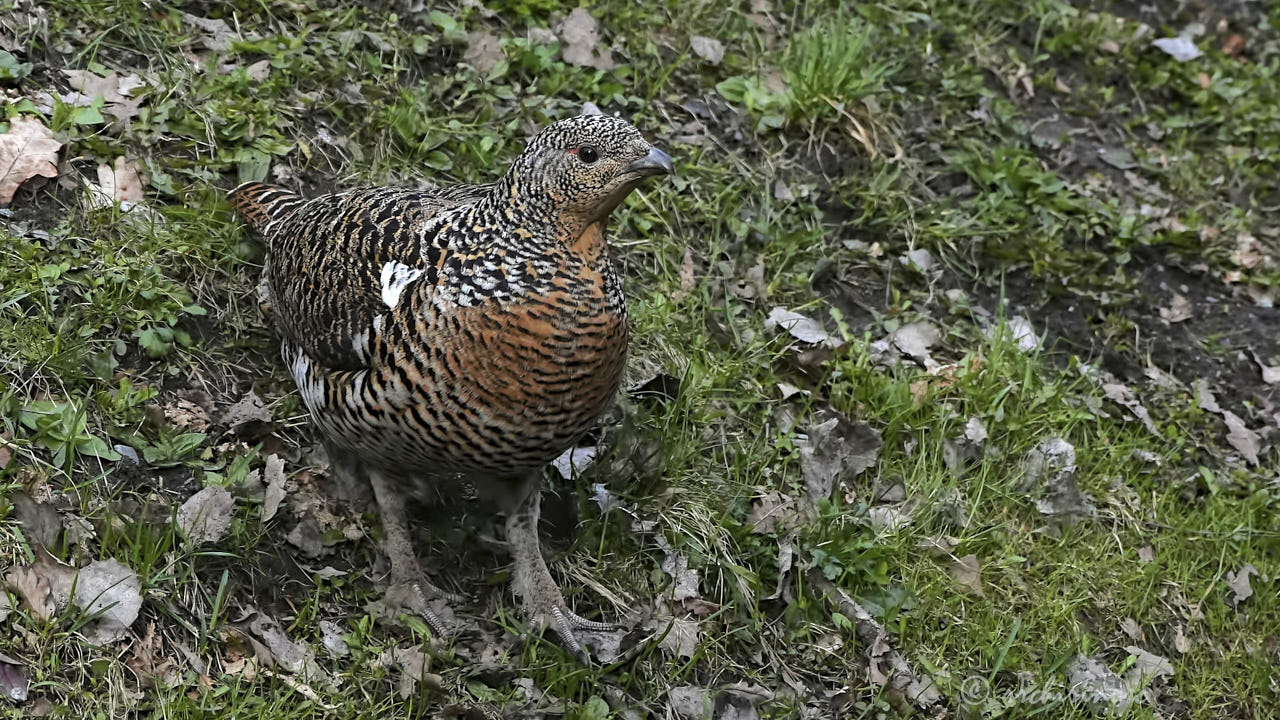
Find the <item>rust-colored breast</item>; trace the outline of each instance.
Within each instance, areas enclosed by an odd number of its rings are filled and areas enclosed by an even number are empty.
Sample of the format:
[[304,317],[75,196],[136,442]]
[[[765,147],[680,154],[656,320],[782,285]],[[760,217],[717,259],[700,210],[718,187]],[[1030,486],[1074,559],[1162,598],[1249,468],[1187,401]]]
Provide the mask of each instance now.
[[436,307],[429,292],[417,295],[398,307],[364,382],[347,381],[345,391],[359,394],[346,400],[340,392],[325,403],[337,409],[352,408],[336,433],[347,439],[340,441],[372,462],[410,468],[420,472],[483,472],[506,476],[530,471],[550,461],[588,430],[611,401],[624,370],[628,336],[624,306],[606,256],[588,265],[572,257],[559,264],[550,292],[506,297],[469,306]]

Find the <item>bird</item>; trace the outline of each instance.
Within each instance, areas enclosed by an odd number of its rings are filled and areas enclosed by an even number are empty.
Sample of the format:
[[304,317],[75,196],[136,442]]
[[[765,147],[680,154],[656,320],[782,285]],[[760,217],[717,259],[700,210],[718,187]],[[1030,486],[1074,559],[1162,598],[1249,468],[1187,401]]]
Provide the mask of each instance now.
[[611,213],[648,178],[673,174],[673,160],[626,120],[596,113],[557,120],[536,133],[501,176],[492,182],[427,189],[373,187],[307,198],[292,190],[253,181],[230,191],[229,202],[266,243],[266,258],[260,291],[281,346],[281,356],[329,452],[368,478],[383,524],[392,588],[410,588],[411,606],[441,636],[449,629],[426,602],[450,597],[425,578],[414,549],[404,498],[463,481],[498,500],[513,568],[511,585],[532,628],[553,631],[568,650],[585,659],[580,633],[617,627],[574,614],[547,568],[537,532],[545,467],[586,433],[612,401],[623,377],[629,336],[626,303],[620,278],[611,261],[606,231]]

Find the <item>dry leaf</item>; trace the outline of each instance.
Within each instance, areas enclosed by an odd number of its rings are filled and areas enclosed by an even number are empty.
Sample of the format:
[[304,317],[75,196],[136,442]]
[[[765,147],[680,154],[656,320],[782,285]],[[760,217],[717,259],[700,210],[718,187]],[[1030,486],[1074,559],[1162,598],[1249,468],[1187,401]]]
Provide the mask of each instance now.
[[1164,308],[1160,308],[1159,313],[1163,321],[1170,324],[1182,322],[1189,319],[1193,316],[1190,302],[1184,295],[1179,294],[1175,294],[1170,302],[1169,306]]
[[1246,460],[1250,465],[1259,465],[1259,455],[1261,438],[1258,433],[1249,429],[1241,418],[1231,411],[1223,411],[1222,415],[1228,430],[1227,440]]
[[273,453],[267,457],[263,481],[266,486],[261,513],[261,518],[264,523],[272,519],[278,510],[280,504],[286,496],[286,478],[283,459]]
[[1191,648],[1191,642],[1185,635],[1183,625],[1180,623],[1175,626],[1175,633],[1173,641],[1174,647],[1180,654],[1186,654]]
[[607,71],[616,67],[608,48],[598,49],[599,37],[597,22],[585,8],[580,7],[573,10],[559,25],[557,32],[559,37],[564,44],[563,55],[564,61],[572,65],[591,67]]
[[1125,679],[1131,690],[1135,692],[1150,680],[1154,678],[1172,676],[1175,670],[1166,658],[1156,655],[1136,646],[1126,646],[1125,650],[1135,657],[1135,662],[1125,674]]
[[867,509],[867,521],[871,527],[891,532],[895,531],[910,524],[913,518],[910,512],[904,509],[887,506],[880,506]]
[[28,698],[29,682],[22,671],[23,665],[7,655],[0,653],[0,696],[4,697],[14,703],[24,703]]
[[763,256],[761,256],[756,263],[745,272],[741,280],[733,282],[730,288],[733,295],[741,299],[766,299],[769,293],[767,284],[764,278],[764,271]]
[[209,19],[182,12],[181,16],[184,21],[202,30],[206,34],[201,39],[201,43],[205,48],[217,52],[224,52],[228,50],[232,40],[239,39],[239,35],[232,31],[226,20],[218,19]]
[[1203,54],[1191,39],[1184,36],[1162,38],[1152,41],[1153,46],[1163,51],[1179,62],[1186,62],[1198,58]]
[[1071,697],[1080,699],[1091,709],[1100,714],[1114,713],[1120,716],[1128,711],[1133,701],[1126,683],[1103,662],[1078,654],[1067,669],[1068,689]]
[[667,692],[667,698],[669,714],[674,720],[704,720],[712,713],[713,705],[709,692],[704,688],[689,686],[671,687]]
[[949,572],[955,581],[980,597],[985,596],[981,579],[981,566],[976,555],[972,554],[953,560]]
[[331,658],[341,658],[350,654],[349,648],[343,636],[343,629],[335,622],[323,619],[319,624],[322,634],[322,645]]
[[1250,581],[1250,576],[1259,574],[1256,568],[1253,564],[1247,564],[1234,573],[1228,573],[1227,578],[1228,586],[1233,594],[1231,601],[1232,605],[1237,607],[1254,594]]
[[187,500],[178,510],[177,523],[189,543],[194,546],[206,543],[214,543],[221,539],[229,529],[234,510],[234,500],[229,491],[224,488],[212,486],[203,489]]
[[895,331],[891,337],[891,341],[898,350],[912,358],[928,369],[938,366],[930,356],[929,349],[941,339],[941,334],[937,327],[927,322],[916,322],[902,326]]
[[700,623],[696,620],[671,617],[659,621],[658,632],[666,634],[662,636],[661,647],[674,656],[682,658],[692,658],[696,653],[700,632]]
[[63,101],[76,106],[90,106],[96,98],[101,97],[104,102],[102,110],[114,117],[125,130],[131,126],[131,121],[138,113],[143,99],[130,97],[133,91],[143,87],[147,84],[136,74],[119,76],[114,72],[104,77],[85,70],[62,70],[68,79],[68,83],[78,94],[62,97]]
[[1035,499],[1035,505],[1042,514],[1058,517],[1073,522],[1082,517],[1091,517],[1097,513],[1092,497],[1079,489],[1075,479],[1076,465],[1075,448],[1063,438],[1050,438],[1029,451],[1023,463],[1025,474],[1022,485]]
[[[1263,382],[1269,385],[1275,385],[1280,384],[1280,366],[1270,366],[1266,364],[1258,354],[1255,352],[1251,354],[1254,361],[1260,367]],[[0,445],[0,468],[4,467],[3,456],[3,447]]]
[[1239,266],[1246,269],[1252,269],[1267,262],[1266,249],[1252,234],[1245,232],[1239,232],[1236,237],[1236,246],[1232,254],[1233,261]]
[[124,663],[135,673],[142,687],[153,687],[158,679],[167,684],[171,684],[175,663],[173,659],[164,656],[162,639],[156,632],[155,622],[148,624],[144,637],[133,645],[129,658]]
[[1152,419],[1148,411],[1136,397],[1132,390],[1126,386],[1116,383],[1106,383],[1101,387],[1107,398],[1128,409],[1143,425],[1149,432],[1159,438],[1163,439],[1162,435]]
[[501,63],[505,61],[506,57],[498,37],[484,30],[472,30],[467,37],[467,47],[463,57],[464,61],[473,67],[481,75],[487,76]]
[[121,156],[115,160],[113,167],[102,163],[97,170],[98,183],[95,185],[86,180],[85,184],[90,194],[90,207],[94,209],[114,206],[118,203],[121,209],[126,212],[134,208],[143,198],[143,183],[135,164]]
[[746,518],[747,523],[751,525],[752,532],[758,534],[771,534],[780,528],[787,528],[794,515],[794,501],[789,497],[778,491],[768,491],[755,501],[749,511]]
[[667,540],[660,533],[654,536],[656,542],[665,555],[661,569],[673,579],[673,600],[678,602],[686,600],[699,598],[699,575],[697,570],[689,567],[687,558],[673,548]]
[[843,341],[826,332],[818,322],[799,313],[794,312],[781,307],[774,307],[765,322],[766,329],[780,328],[787,331],[794,338],[803,342],[813,344],[824,344],[830,347],[839,347]]
[[35,501],[26,491],[18,491],[11,494],[8,499],[12,507],[11,513],[21,526],[24,534],[29,541],[45,548],[56,548],[63,534],[64,528],[62,517],[52,505]]
[[552,461],[552,465],[564,480],[569,480],[585,471],[594,461],[598,451],[596,446],[579,447],[569,448],[554,460]]
[[170,423],[193,432],[205,432],[209,427],[211,422],[207,411],[197,403],[185,398],[181,398],[162,408],[163,417]]
[[725,49],[723,44],[718,40],[709,37],[698,35],[690,37],[690,44],[693,51],[697,56],[705,60],[712,65],[719,65],[723,60]]
[[988,438],[988,433],[985,424],[981,418],[977,416],[970,416],[966,423],[964,433],[964,438],[969,442],[977,446],[981,446]]
[[67,607],[70,601],[71,590],[76,573],[74,568],[63,563],[42,548],[37,550],[34,562],[29,565],[12,568],[4,577],[5,586],[17,595],[23,605],[32,615],[41,620],[48,620]]
[[1022,352],[1031,352],[1039,348],[1041,344],[1041,338],[1036,332],[1030,321],[1021,316],[1015,316],[1008,319],[1005,325],[1010,337]]
[[269,79],[271,68],[271,60],[261,60],[246,67],[245,71],[250,78],[256,82],[264,82]]
[[398,694],[402,699],[410,697],[415,693],[418,681],[422,681],[430,687],[437,689],[442,685],[443,679],[436,674],[425,672],[429,664],[426,654],[422,652],[420,644],[404,648],[392,648],[381,653],[376,660],[376,665],[384,667],[399,667],[401,671],[398,687]]
[[821,500],[828,499],[839,481],[852,479],[876,463],[883,444],[880,434],[865,423],[853,422],[841,415],[833,413],[833,417],[809,429],[805,435],[797,437],[794,442],[799,452],[801,469],[810,502],[816,505]]
[[927,275],[933,269],[938,265],[929,250],[923,248],[913,249],[898,258],[899,263],[908,268]]
[[38,119],[20,116],[9,119],[10,128],[7,134],[0,135],[0,207],[10,204],[18,187],[27,180],[36,176],[51,178],[58,176],[57,159],[62,143],[55,140],[53,134]]
[[1199,408],[1208,412],[1221,413],[1222,409],[1216,400],[1216,398],[1209,388],[1207,380],[1202,378],[1193,381],[1193,388],[1197,404]]
[[80,571],[76,581],[74,603],[89,615],[95,615],[96,619],[82,631],[90,641],[100,644],[112,642],[123,638],[139,614],[142,602],[140,582],[136,574],[128,567],[113,559],[95,561]]
[[314,653],[307,647],[293,642],[284,632],[273,618],[258,611],[248,625],[250,632],[259,639],[269,653],[268,660],[307,683],[331,684],[331,680],[328,675],[316,662]]
[[252,422],[258,422],[267,423],[272,421],[272,413],[259,396],[251,390],[245,396],[222,412],[218,422],[233,431],[241,425]]
[[692,291],[696,284],[695,268],[694,261],[691,249],[687,248],[684,253],[679,271],[680,287],[671,297],[672,301],[677,303],[682,301]]
[[774,592],[764,599],[773,600],[782,596],[790,581],[789,577],[794,561],[794,535],[788,535],[778,541],[778,554],[776,562],[778,577]]

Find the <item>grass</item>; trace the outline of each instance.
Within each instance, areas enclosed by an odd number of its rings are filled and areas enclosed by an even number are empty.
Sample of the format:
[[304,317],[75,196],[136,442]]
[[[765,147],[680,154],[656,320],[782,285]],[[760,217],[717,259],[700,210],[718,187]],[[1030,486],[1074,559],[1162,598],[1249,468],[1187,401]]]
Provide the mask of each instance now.
[[[525,30],[555,26],[552,3],[496,1],[423,12],[242,1],[185,12],[224,19],[239,35],[217,52],[175,6],[135,2],[46,3],[44,15],[0,1],[33,23],[13,29],[24,52],[0,60],[3,118],[35,114],[67,143],[62,183],[20,191],[0,229],[0,437],[13,459],[0,474],[0,563],[10,568],[33,560],[30,526],[19,522],[20,493],[52,505],[70,528],[55,553],[75,566],[114,557],[138,573],[145,603],[128,639],[102,648],[86,641],[74,606],[44,621],[24,607],[0,622],[3,652],[22,663],[32,691],[58,717],[461,717],[561,715],[579,720],[663,716],[673,687],[763,686],[762,717],[897,717],[916,702],[876,682],[884,661],[860,640],[856,620],[818,586],[831,582],[871,612],[913,672],[932,678],[940,697],[923,715],[1091,717],[1084,704],[1017,695],[1019,687],[1064,690],[1073,658],[1090,655],[1122,674],[1144,649],[1172,663],[1131,717],[1265,717],[1276,704],[1278,456],[1265,445],[1255,467],[1228,443],[1221,418],[1198,402],[1191,382],[1207,376],[1221,404],[1261,432],[1274,400],[1246,353],[1277,365],[1273,311],[1254,306],[1280,283],[1274,226],[1280,11],[1246,9],[1197,41],[1206,57],[1183,64],[1148,46],[1152,37],[1176,34],[1191,15],[1140,32],[1125,3],[1089,8],[1057,2],[782,3],[768,10],[604,1],[589,7],[621,66],[611,72],[569,65]],[[415,620],[382,616],[369,577],[380,571],[376,520],[323,500],[306,418],[254,305],[262,250],[232,216],[221,195],[240,180],[265,177],[312,193],[364,183],[445,183],[494,177],[536,126],[578,111],[585,100],[625,115],[678,159],[677,177],[645,188],[615,214],[613,240],[633,313],[632,381],[663,372],[681,379],[674,398],[624,400],[601,460],[558,491],[581,520],[550,547],[573,605],[608,618],[697,621],[698,643],[687,657],[654,640],[627,662],[583,669],[549,640],[529,639],[506,585],[505,556],[468,551],[460,617],[478,629],[442,643]],[[885,442],[876,463],[816,504],[807,503],[799,437],[831,411],[872,426]],[[1055,436],[1075,446],[1078,485],[1096,501],[1097,515],[1071,525],[1040,514],[1026,485],[1025,456]],[[340,684],[300,691],[288,672],[253,659],[252,613],[271,614],[292,640],[320,649],[323,621],[337,623],[350,654],[318,661]],[[151,83],[129,129],[58,98],[40,112],[35,93],[66,91],[61,68],[144,73]],[[153,216],[90,207],[76,179],[121,156],[140,162]],[[209,484],[231,488],[237,504],[227,538],[191,548],[172,524],[178,504]],[[252,388],[274,420],[256,436],[201,426],[175,409],[225,409]],[[941,329],[931,353],[941,370],[879,360],[889,333],[922,320]],[[827,352],[801,347],[764,324],[775,305],[812,316],[842,341]],[[260,477],[269,454],[281,454],[295,486],[277,518],[262,522]],[[454,527],[422,534],[425,565],[436,570],[485,531]],[[309,502],[336,518],[316,531],[326,554],[309,558],[286,540]],[[468,31],[497,34],[506,59],[483,76],[465,61]],[[698,574],[701,603],[672,601],[667,555],[678,552]],[[406,688],[388,652],[418,646],[434,679]],[[1168,326],[1158,316],[1174,291],[1196,299],[1196,318]],[[1156,432],[1107,396],[1112,381],[1134,388]],[[1020,314],[1044,337],[1044,349],[1026,352],[1005,329]],[[719,66],[691,51],[688,35],[717,37],[727,49]],[[1229,580],[1251,563],[1253,596],[1236,605]],[[784,497],[780,522],[756,528],[753,509]],[[956,580],[956,563],[972,555],[981,573],[975,585]],[[973,417],[987,429],[981,448],[959,441]],[[927,249],[934,266],[913,270],[900,256]],[[1248,40],[1243,58],[1220,49],[1235,31]],[[114,446],[134,448],[148,467],[129,469]],[[600,483],[620,505],[606,512],[591,498]],[[970,703],[968,677],[981,677],[991,693]],[[1240,253],[1242,233],[1257,240],[1258,261]],[[899,528],[882,523],[886,507],[911,518]],[[138,655],[154,626],[154,658]],[[6,706],[13,717],[43,706]],[[901,502],[878,499],[900,485]]]

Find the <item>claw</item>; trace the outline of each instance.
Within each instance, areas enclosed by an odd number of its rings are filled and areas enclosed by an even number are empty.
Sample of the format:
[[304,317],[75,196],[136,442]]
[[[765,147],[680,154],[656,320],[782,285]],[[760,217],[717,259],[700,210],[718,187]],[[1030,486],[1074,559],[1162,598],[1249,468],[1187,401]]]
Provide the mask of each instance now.
[[617,624],[590,620],[576,614],[561,605],[553,605],[549,611],[533,613],[533,622],[543,628],[554,631],[562,646],[573,654],[585,665],[591,665],[591,658],[578,638],[577,631],[596,632],[607,632],[619,630],[623,627]]
[[[421,617],[431,629],[434,635],[440,638],[448,638],[451,634],[449,626],[430,606],[428,600],[428,594],[424,592],[420,583],[401,583],[392,585],[386,592],[386,599],[389,605],[401,607]],[[429,589],[437,589],[429,583],[425,583]]]
[[534,483],[525,488],[525,494],[509,513],[507,519],[507,541],[513,555],[513,586],[524,605],[527,617],[533,625],[554,631],[563,645],[585,664],[590,665],[590,659],[577,636],[577,631],[594,632],[606,632],[620,629],[618,625],[590,620],[577,615],[567,608],[562,594],[550,574],[541,553],[537,532],[539,509],[539,493],[538,486]]

